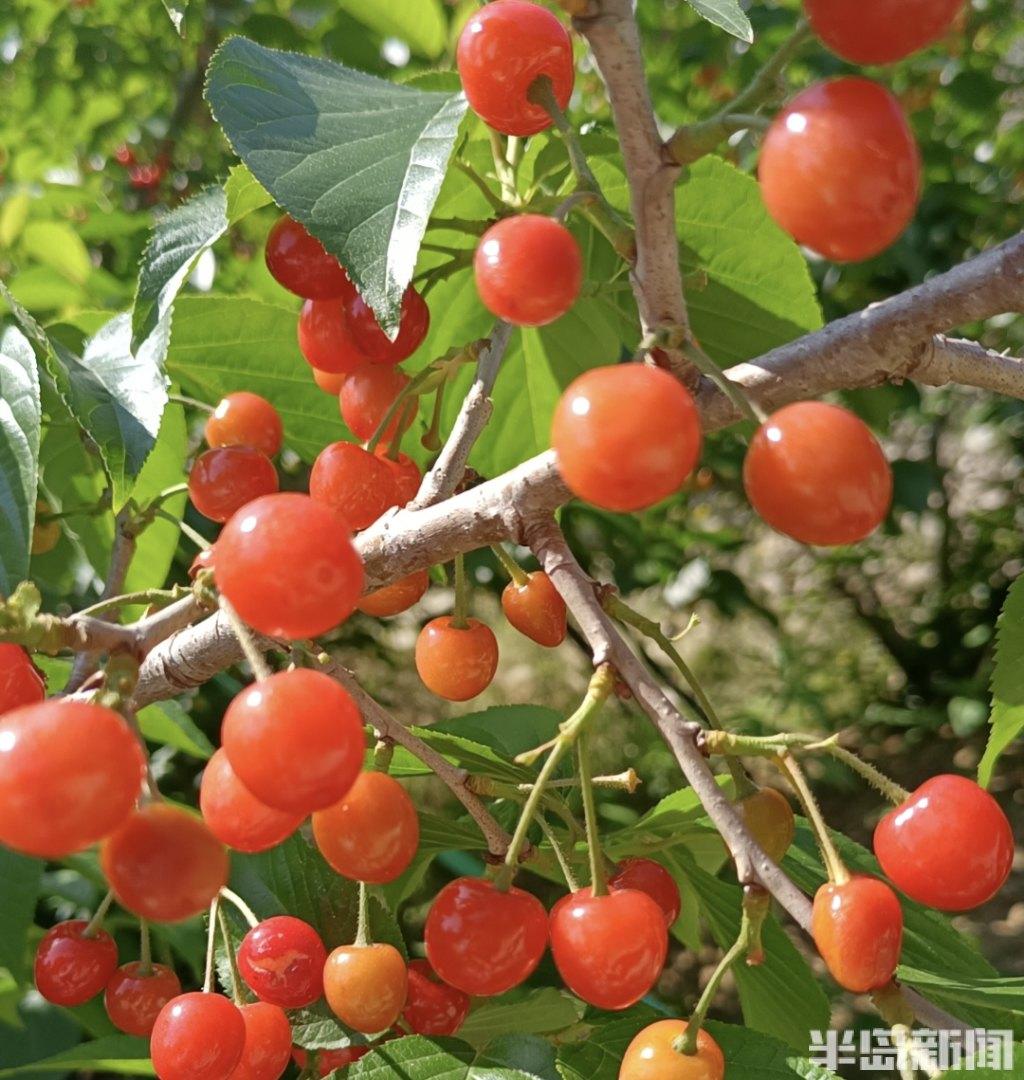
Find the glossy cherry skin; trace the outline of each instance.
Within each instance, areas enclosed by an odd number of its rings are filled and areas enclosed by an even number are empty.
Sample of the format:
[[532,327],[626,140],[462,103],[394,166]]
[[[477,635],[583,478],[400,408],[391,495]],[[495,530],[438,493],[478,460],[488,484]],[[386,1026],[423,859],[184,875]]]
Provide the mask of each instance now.
[[282,842],[295,832],[304,819],[304,813],[283,811],[269,806],[257,799],[241,781],[235,773],[223,748],[219,748],[210,759],[203,773],[200,789],[200,807],[204,820],[211,831],[222,843],[238,851],[253,853],[267,850]]
[[240,1006],[246,1032],[245,1041],[241,1058],[230,1075],[230,1080],[278,1080],[284,1073],[291,1059],[292,1041],[292,1030],[287,1015],[280,1007],[263,1002]]
[[[326,1077],[335,1070],[342,1069],[369,1053],[372,1047],[367,1045],[354,1045],[336,1050],[323,1050],[317,1051],[317,1075],[322,1078]],[[309,1060],[309,1052],[295,1046],[292,1051],[292,1059],[301,1070],[307,1067]]]
[[319,636],[343,622],[353,611],[363,587],[363,563],[351,543],[349,525],[336,510],[299,493],[281,493],[262,497],[247,505],[226,524],[217,541],[217,558],[214,571],[216,585],[246,623],[263,634],[295,640]]
[[214,553],[215,545],[213,545],[198,552],[189,568],[188,575],[191,581],[195,581],[201,571],[207,570],[212,572],[214,564]]
[[535,970],[548,943],[548,921],[546,912],[537,897],[514,887],[502,894],[484,879],[464,877],[450,882],[436,897],[425,923],[425,942],[428,960],[439,977],[446,983],[472,996],[491,996],[503,993],[524,982]]
[[225,522],[246,504],[261,496],[275,493],[278,489],[278,478],[276,470],[266,455],[249,447],[235,446],[208,450],[197,458],[189,474],[188,485],[190,499],[198,511],[211,520],[221,523]]
[[178,922],[205,911],[228,879],[229,863],[225,849],[200,818],[167,804],[152,803],[134,812],[123,825],[104,840],[100,850],[101,868],[119,903],[138,916],[157,922]]
[[335,508],[355,530],[365,529],[397,502],[397,495],[392,473],[382,459],[352,443],[336,442],[325,447],[316,458],[310,474],[309,489],[311,498]]
[[903,919],[899,901],[891,888],[879,879],[864,875],[856,875],[844,884],[824,884],[815,895],[812,913],[812,937],[832,976],[840,986],[854,993],[863,993],[881,988],[891,980],[898,964],[902,945]]
[[298,323],[298,342],[303,356],[314,370],[334,374],[349,374],[370,359],[358,347],[352,337],[345,312],[345,306],[348,299],[356,296],[352,288],[346,296],[324,300],[307,300],[303,306]]
[[5,643],[0,645],[0,715],[16,708],[41,702],[45,699],[45,684],[41,675],[24,649],[19,646]]
[[259,451],[271,459],[279,452],[283,439],[283,426],[277,410],[264,397],[245,391],[227,394],[218,404],[205,426],[205,438],[211,448],[230,446],[246,446]]
[[379,943],[366,946],[355,945],[338,947],[329,955],[323,974],[324,994],[331,1009],[346,1026],[364,1034],[374,1034],[390,1028],[398,1018],[406,1001],[407,973],[404,959],[394,946]]
[[456,1033],[466,1018],[470,1007],[470,999],[467,994],[439,980],[427,959],[411,960],[408,966],[408,990],[402,1016],[405,1023],[413,1033],[426,1036],[450,1036]]
[[194,992],[181,995],[168,1002],[157,1017],[150,1040],[151,1058],[159,1080],[226,1080],[241,1059],[246,1039],[246,1026],[240,1010],[227,998],[213,993]]
[[314,367],[312,370],[314,381],[319,388],[329,394],[335,396],[339,395],[342,387],[347,378],[347,373],[335,373],[323,371]]
[[58,699],[18,708],[0,717],[0,843],[26,854],[56,859],[78,852],[103,838],[126,819],[139,793],[146,765],[139,742],[120,715],[104,707],[84,702]]
[[562,478],[576,496],[602,508],[622,512],[648,508],[678,491],[699,460],[702,441],[699,417],[691,395],[679,381],[662,369],[633,363],[592,369],[577,378],[564,392],[555,410],[552,426],[552,441]]
[[313,815],[312,824],[315,841],[321,853],[334,870],[347,878],[372,884],[385,884],[400,876],[408,867],[417,851],[419,843],[419,821],[415,806],[405,789],[396,779],[382,772],[368,771],[360,774],[349,791],[338,803]]
[[56,1005],[75,1006],[82,1004],[101,992],[116,969],[118,960],[117,947],[110,935],[100,928],[90,937],[83,936],[88,924],[85,920],[73,920],[60,923],[48,930],[37,947],[34,962],[34,976],[36,988],[45,999]]
[[[578,243],[565,226],[549,217],[533,214],[526,214],[502,220],[489,228],[480,240],[474,260],[476,286],[482,302],[496,316],[514,325],[534,327],[550,324],[568,312],[578,298],[583,279],[583,262]],[[538,267],[543,267],[543,275],[538,275]]]
[[863,78],[847,77],[814,85],[796,96],[773,121],[762,146],[759,168],[761,192],[771,216],[798,242],[835,261],[861,261],[879,254],[899,237],[914,216],[922,184],[919,150],[898,102],[884,87]]
[[402,613],[418,603],[429,587],[429,575],[426,570],[416,572],[389,585],[364,595],[357,604],[358,609],[365,614],[380,618],[393,616]]
[[792,808],[784,795],[773,788],[763,788],[739,801],[737,808],[750,832],[773,861],[780,862],[790,847],[795,835],[795,819]]
[[632,889],[620,889],[596,898],[588,886],[559,900],[550,914],[550,938],[552,955],[561,976],[570,990],[586,1002],[605,1010],[621,1010],[631,1007],[652,989],[663,969],[668,947],[668,937],[664,915],[659,905],[646,893]]
[[527,576],[527,581],[521,585],[511,582],[503,590],[501,601],[506,618],[515,629],[540,645],[551,648],[558,646],[565,638],[567,631],[567,606],[544,571],[534,571]]
[[237,959],[240,975],[260,1000],[285,1008],[300,1008],[311,1004],[323,994],[323,970],[327,955],[323,942],[313,927],[302,920],[291,916],[276,916],[263,921],[248,931],[239,948]]
[[914,791],[908,799],[883,817],[874,831],[874,851],[886,875],[906,895],[923,905],[951,912],[967,911],[988,901],[1002,888],[1013,866],[1014,838],[1010,823],[997,801],[974,781],[948,773],[931,778]]
[[[345,423],[357,438],[367,440],[372,438],[398,396],[411,380],[402,371],[387,366],[367,364],[349,376],[342,388],[339,397],[340,412]],[[410,426],[415,416],[415,401],[399,410],[388,424],[383,437],[385,441],[392,441]]]
[[662,866],[652,860],[638,857],[623,860],[616,871],[608,880],[609,891],[632,889],[645,893],[660,907],[665,920],[666,926],[670,928],[678,919],[681,908],[681,899],[679,890],[671,874]]
[[711,1035],[702,1029],[698,1034],[696,1054],[688,1056],[675,1051],[673,1044],[688,1028],[687,1021],[666,1019],[654,1023],[643,1029],[631,1042],[620,1065],[619,1080],[723,1080],[726,1072],[726,1062],[722,1051]]
[[226,710],[221,731],[222,745],[238,778],[259,800],[276,809],[302,815],[329,807],[345,796],[357,778],[363,762],[365,740],[361,714],[349,694],[337,682],[321,672],[301,668],[277,673],[239,693]]
[[343,296],[353,288],[346,272],[336,258],[326,252],[321,243],[298,222],[286,215],[275,223],[268,235],[265,252],[267,267],[271,274],[284,288],[306,299],[327,299]]
[[771,415],[753,436],[744,462],[743,479],[747,496],[761,518],[778,531],[804,543],[825,546],[855,543],[869,536],[884,520],[892,499],[892,473],[881,447],[865,423],[842,407],[809,400],[788,405]]
[[816,34],[826,46],[839,56],[853,63],[864,65],[894,63],[937,41],[947,33],[964,7],[962,0],[839,0],[804,0],[805,13]]
[[391,472],[395,484],[397,501],[396,505],[404,507],[415,498],[422,482],[422,473],[418,466],[404,453],[399,453],[396,459],[389,456],[389,447],[385,444],[379,444],[375,451]]
[[141,962],[131,962],[118,968],[109,979],[104,992],[104,1007],[113,1025],[124,1033],[141,1037],[149,1037],[162,1008],[171,1000],[181,994],[180,980],[172,969],[160,964],[151,964],[148,973],[144,973]]
[[497,0],[471,16],[461,34],[457,51],[458,72],[471,107],[490,127],[509,135],[526,136],[538,133],[553,123],[545,108],[528,100],[531,85],[544,74],[551,80],[557,102],[564,110],[571,95],[575,78],[571,40],[562,23],[546,9],[526,0]]
[[442,616],[432,620],[421,629],[415,648],[415,663],[420,677],[428,689],[440,697],[453,701],[465,701],[477,696],[490,685],[496,671],[498,662],[498,646],[495,636],[487,625],[474,618],[466,619],[467,627],[456,627],[452,616]]
[[410,285],[403,296],[400,327],[397,338],[391,342],[380,326],[373,311],[358,294],[349,298],[345,305],[345,314],[349,331],[356,349],[374,364],[396,365],[408,358],[417,350],[424,340],[429,329],[430,319],[429,309],[422,296]]

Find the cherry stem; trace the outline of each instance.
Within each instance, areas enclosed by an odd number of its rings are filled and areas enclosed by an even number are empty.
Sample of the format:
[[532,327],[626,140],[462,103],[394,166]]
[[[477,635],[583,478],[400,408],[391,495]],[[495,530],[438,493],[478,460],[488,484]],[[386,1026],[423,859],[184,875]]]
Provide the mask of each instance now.
[[226,598],[222,594],[219,599],[219,605],[230,623],[233,632],[258,682],[264,681],[270,677],[271,670],[263,654],[259,649],[249,629]]
[[220,891],[220,897],[232,904],[241,915],[251,929],[256,926],[261,922],[254,912],[238,894],[226,887],[222,887]]
[[592,782],[587,738],[584,733],[576,744],[577,773],[579,777],[584,813],[591,877],[591,894],[595,897],[608,895],[607,877],[600,840],[595,796]]
[[740,384],[728,378],[723,370],[703,349],[696,341],[688,330],[685,339],[677,346],[687,360],[716,385],[735,407],[741,416],[760,426],[766,419],[767,415],[760,405],[751,398]]
[[527,574],[501,543],[492,545],[493,552],[505,571],[517,587],[522,587],[528,584],[529,579]]
[[169,589],[160,589],[156,588],[123,594],[100,601],[77,612],[77,616],[93,616],[109,609],[136,604],[158,605],[162,607],[191,594],[192,588],[176,585]]
[[358,896],[358,916],[356,936],[354,944],[360,947],[366,947],[372,944],[369,921],[369,896],[368,885],[360,880]]
[[557,860],[569,890],[574,893],[579,890],[579,883],[571,867],[567,854],[557,839],[553,831],[542,814],[538,814],[537,821],[543,834],[548,841]]
[[494,193],[486,182],[469,163],[457,158],[454,163],[456,167],[466,175],[482,193],[494,212],[503,216],[508,213],[508,208],[502,200]]
[[830,881],[836,884],[845,884],[851,877],[833,842],[819,806],[802,770],[791,753],[784,751],[776,756],[776,764],[793,788],[813,829]]
[[215,956],[215,946],[220,898],[218,894],[211,903],[208,915],[208,927],[207,946],[204,971],[203,992],[208,993],[213,992],[214,980]]
[[139,922],[140,938],[140,951],[139,974],[146,976],[152,974],[152,963],[151,944],[149,926],[147,920],[140,918]]
[[388,773],[394,753],[394,743],[389,739],[379,737],[374,749],[373,760],[375,770],[384,773]]
[[454,561],[455,595],[453,614],[451,620],[451,626],[457,629],[468,629],[468,613],[469,593],[465,567],[465,559],[463,554],[459,552]]
[[101,927],[108,911],[114,900],[114,895],[112,891],[108,891],[85,928],[82,933],[83,938],[90,938],[94,937]]
[[215,407],[207,403],[191,397],[179,394],[168,394],[168,400],[175,403],[192,407],[207,413],[211,414],[215,411]]
[[[373,434],[366,444],[366,449],[372,453],[377,447],[393,420],[412,398],[417,396],[424,385],[437,371],[429,365],[411,379],[396,396],[385,413]],[[398,443],[397,436],[391,443]]]
[[173,524],[202,551],[208,550],[212,546],[209,541],[184,521],[160,507],[155,507],[152,512],[154,517],[158,517]]
[[[723,724],[705,689],[683,657],[673,641],[664,631],[659,623],[643,615],[625,603],[617,593],[608,591],[601,604],[607,613],[619,621],[634,628],[655,642],[667,656],[682,676],[696,699],[710,728],[723,731]],[[728,757],[727,764],[734,783],[736,798],[742,798],[755,792],[756,788],[740,762]],[[692,620],[683,633],[687,633],[693,624]]]
[[500,891],[508,891],[517,870],[521,854],[526,844],[530,826],[542,803],[548,783],[552,778],[562,757],[576,742],[590,720],[598,711],[614,689],[614,675],[609,665],[601,664],[591,678],[586,695],[577,710],[559,726],[559,733],[550,743],[517,757],[517,764],[533,764],[546,749],[550,751],[525,802],[515,831],[506,852],[504,863],[495,878],[495,887]]
[[225,911],[222,905],[218,905],[217,912],[217,920],[231,975],[232,999],[236,1006],[244,1005],[245,1001],[242,991],[242,981],[237,964],[237,960]]
[[501,185],[503,201],[510,206],[518,206],[519,198],[516,188],[515,173],[510,164],[507,155],[507,147],[499,133],[493,129],[489,129],[490,142],[496,174]]
[[444,399],[447,380],[439,386],[435,392],[430,424],[427,430],[421,438],[421,445],[426,449],[432,452],[439,450],[443,444],[440,436]]

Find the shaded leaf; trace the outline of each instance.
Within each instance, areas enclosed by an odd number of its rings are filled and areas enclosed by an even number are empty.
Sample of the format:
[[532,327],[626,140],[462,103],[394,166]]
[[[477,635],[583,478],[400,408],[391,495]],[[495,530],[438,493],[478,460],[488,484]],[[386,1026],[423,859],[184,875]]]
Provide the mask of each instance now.
[[234,225],[250,213],[273,202],[271,197],[244,165],[236,165],[229,170],[229,176],[224,186],[227,205],[227,217],[230,225]]
[[978,771],[979,784],[989,785],[998,758],[1024,730],[1024,574],[1011,585],[998,621],[996,655],[991,684],[992,706],[990,721],[991,730],[987,746]]
[[585,1007],[582,1002],[567,992],[550,987],[528,990],[520,990],[482,1001],[469,1015],[458,1032],[458,1037],[475,1046],[484,1046],[502,1036],[516,1034],[544,1034],[560,1031],[573,1025],[582,1017]]
[[213,754],[214,748],[203,732],[194,724],[182,706],[173,699],[148,706],[140,711],[137,716],[143,736],[148,740],[172,747],[201,760],[206,760]]
[[6,968],[16,980],[21,981],[26,975],[27,937],[33,922],[36,903],[45,864],[43,860],[27,857],[0,845],[0,910],[3,914],[0,924],[0,968]]
[[721,28],[740,40],[749,43],[754,41],[753,29],[747,16],[738,0],[687,0],[691,7],[700,15],[712,24]]
[[0,1069],[0,1078],[25,1076],[43,1072],[65,1072],[73,1070],[92,1072],[102,1071],[124,1075],[156,1075],[149,1057],[148,1040],[122,1035],[105,1037],[62,1051],[37,1062]]
[[939,991],[946,1000],[997,1007],[1024,1016],[1024,977],[973,978],[965,976],[957,977],[918,969],[902,964],[898,971],[899,978],[924,993]]
[[376,0],[340,0],[339,8],[347,12],[364,25],[385,36],[396,37],[407,43],[412,51],[430,59],[437,59],[444,50],[447,39],[447,22],[441,0],[389,0],[385,5]]

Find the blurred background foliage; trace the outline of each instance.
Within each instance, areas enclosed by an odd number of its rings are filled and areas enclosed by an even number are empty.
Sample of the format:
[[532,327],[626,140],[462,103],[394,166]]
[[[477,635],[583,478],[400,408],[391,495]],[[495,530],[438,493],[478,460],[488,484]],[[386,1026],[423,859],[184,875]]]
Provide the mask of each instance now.
[[[563,520],[574,548],[598,575],[614,579],[633,604],[679,631],[695,610],[702,620],[682,645],[729,723],[745,730],[849,730],[852,743],[910,785],[936,771],[974,768],[984,745],[996,618],[1010,583],[1024,567],[1024,405],[978,392],[889,385],[846,397],[882,437],[895,467],[896,493],[892,515],[881,534],[854,548],[819,554],[770,533],[755,520],[742,494],[740,471],[747,432],[740,427],[710,438],[702,469],[682,496],[641,516],[619,517],[576,505]],[[34,315],[74,338],[131,304],[137,263],[155,218],[209,183],[222,181],[235,159],[201,99],[206,63],[219,41],[240,32],[264,45],[322,55],[399,81],[452,63],[454,41],[475,0],[191,0],[181,38],[155,0],[8,0],[0,8],[0,275]],[[1019,230],[1024,199],[1024,0],[974,0],[949,39],[891,69],[868,71],[899,94],[917,134],[926,170],[921,211],[905,236],[884,255],[855,267],[810,260],[826,319],[855,311],[953,265]],[[795,25],[798,2],[749,4],[756,42],[748,48],[697,17],[684,0],[638,0],[653,99],[666,128],[713,112],[745,82]],[[343,631],[342,646],[365,656],[368,687],[405,717],[424,723],[449,711],[421,691],[408,658],[423,609],[386,625],[357,618]],[[637,798],[605,796],[601,809],[611,822],[631,821],[677,784],[675,766],[645,725],[624,706],[603,740],[604,764],[616,771],[632,764],[646,781]],[[505,630],[500,680],[471,709],[506,701],[542,701],[562,709],[577,699],[587,660],[578,649],[578,679],[562,653],[555,659]],[[269,209],[248,217],[199,262],[188,289],[282,299],[262,262],[262,240],[273,215]],[[54,597],[75,603],[96,592],[106,525],[82,521],[39,571]],[[834,824],[863,841],[880,808],[852,777],[830,768],[817,777]],[[983,936],[988,952],[1024,927],[1020,884],[962,926]],[[90,906],[98,883],[87,867],[52,874],[52,917]],[[221,711],[239,684],[226,674],[194,696],[191,720],[215,741]],[[1003,758],[993,788],[1020,828],[1024,819],[1024,757],[1019,748]],[[199,760],[171,747],[158,755],[161,786],[194,802]],[[599,80],[585,58],[573,109],[576,121],[600,131],[609,121]],[[792,91],[848,67],[813,43],[788,70]],[[1024,349],[1024,319],[1006,317],[963,330],[994,348]],[[498,623],[496,597],[505,580],[490,554],[470,560],[480,589],[475,602]],[[68,486],[81,485],[80,446],[55,446],[50,448]],[[743,170],[756,167],[757,137],[737,137],[725,154]],[[193,552],[184,538],[173,555],[172,579],[182,581]],[[429,611],[444,610],[450,597],[438,589],[428,596]],[[304,467],[293,460],[287,486],[304,486]],[[1001,959],[1008,974],[1024,972],[1020,953]],[[99,493],[79,490],[83,504]]]

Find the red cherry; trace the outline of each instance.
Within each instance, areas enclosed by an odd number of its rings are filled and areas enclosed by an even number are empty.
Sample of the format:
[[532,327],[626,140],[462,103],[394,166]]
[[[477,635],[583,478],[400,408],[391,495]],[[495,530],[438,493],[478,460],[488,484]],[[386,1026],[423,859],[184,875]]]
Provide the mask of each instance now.
[[544,74],[552,81],[556,99],[563,110],[567,106],[574,84],[573,52],[568,33],[555,16],[539,5],[523,0],[496,0],[471,16],[460,36],[457,52],[457,63],[464,90],[472,108],[490,127],[509,135],[526,136],[535,134],[549,127],[553,121],[545,109],[529,100],[528,93],[535,80]]
[[[340,409],[343,420],[357,438],[367,440],[373,437],[395,400],[410,381],[404,373],[392,367],[366,364],[348,377],[339,394]],[[384,441],[392,441],[407,429],[415,417],[415,400],[403,405],[388,425],[383,435]]]
[[490,685],[496,671],[498,662],[498,646],[495,636],[487,625],[474,618],[467,619],[465,627],[456,626],[452,616],[443,616],[432,620],[421,629],[415,648],[415,663],[420,677],[429,690],[441,697],[453,701],[465,701],[477,696]]
[[237,960],[241,977],[260,1000],[285,1008],[300,1008],[311,1004],[323,994],[323,970],[327,955],[323,942],[313,927],[300,919],[289,916],[276,916],[265,920],[248,931],[239,948]]
[[90,938],[83,935],[89,923],[83,920],[61,922],[48,930],[37,947],[34,963],[35,987],[46,1000],[56,1005],[69,1006],[81,1005],[101,992],[117,968],[118,956],[116,945],[110,935],[98,928]]
[[343,622],[353,610],[363,588],[362,560],[351,544],[349,525],[335,510],[302,494],[280,493],[259,498],[245,507],[227,523],[217,540],[217,558],[214,572],[217,589],[227,598],[244,621],[261,633],[293,640],[319,636]]
[[214,545],[200,551],[195,557],[189,569],[188,574],[190,580],[194,581],[202,570],[213,570],[214,562]]
[[327,253],[322,244],[299,223],[288,216],[282,216],[268,233],[265,254],[268,269],[277,282],[290,291],[306,299],[329,299],[343,296],[353,288],[346,272],[335,257]]
[[275,493],[278,489],[278,475],[271,461],[262,453],[249,447],[233,446],[208,450],[197,458],[190,472],[188,482],[189,495],[193,504],[201,514],[213,521],[224,523],[243,506],[261,496]]
[[746,493],[757,513],[773,528],[804,543],[831,546],[859,542],[880,526],[888,511],[892,493],[892,474],[880,445],[865,424],[851,412],[831,404],[810,401],[791,404],[777,411],[756,431],[745,457],[743,477]]
[[650,859],[640,858],[628,858],[620,863],[617,871],[608,879],[608,886],[611,891],[630,889],[642,892],[649,896],[659,907],[669,928],[675,923],[679,916],[681,908],[681,900],[679,890],[673,877],[664,867]]
[[246,1036],[246,1025],[239,1009],[225,997],[214,993],[195,992],[180,995],[166,1004],[156,1019],[150,1042],[152,1062],[159,1080],[227,1080],[242,1057]]
[[292,1041],[291,1025],[286,1014],[280,1007],[262,1002],[239,1007],[245,1026],[245,1042],[241,1058],[230,1076],[230,1080],[278,1080],[284,1073],[291,1057]]
[[222,747],[211,757],[203,773],[200,790],[200,806],[204,821],[216,837],[224,844],[239,851],[253,853],[267,850],[282,842],[295,832],[304,819],[304,814],[284,811],[270,807],[258,799],[245,787],[232,768],[226,752]]
[[380,458],[356,445],[340,441],[328,445],[319,453],[310,473],[309,487],[311,498],[335,508],[355,530],[365,529],[396,503],[397,496],[391,471]]
[[372,364],[396,365],[410,357],[424,341],[430,325],[430,314],[428,306],[421,295],[410,285],[403,296],[400,326],[397,338],[392,342],[381,328],[373,311],[357,293],[346,300],[345,313],[349,332],[356,347]]
[[629,1045],[620,1066],[619,1080],[725,1080],[726,1066],[724,1055],[712,1036],[702,1029],[698,1033],[696,1054],[685,1055],[675,1050],[673,1045],[689,1026],[686,1021],[668,1019],[655,1022],[642,1030]]
[[415,959],[408,964],[408,990],[402,1018],[413,1033],[428,1036],[450,1036],[456,1033],[466,1018],[470,1005],[470,997],[461,991],[440,981],[427,960]]
[[387,586],[363,595],[357,605],[358,609],[365,614],[380,618],[398,615],[418,603],[429,587],[429,575],[427,571],[418,571]]
[[903,932],[902,912],[896,895],[883,881],[866,875],[856,875],[843,884],[827,883],[820,888],[814,898],[812,914],[812,937],[831,974],[839,985],[854,993],[863,993],[881,988],[891,981],[899,961]]
[[346,1026],[364,1034],[382,1032],[391,1027],[398,1018],[406,999],[407,975],[405,961],[397,949],[387,944],[340,946],[329,955],[323,973],[324,994],[331,1009]]
[[299,668],[278,673],[241,691],[231,702],[222,721],[222,745],[237,776],[253,795],[270,807],[290,813],[304,815],[333,805],[347,794],[359,774],[363,761],[365,741],[361,714],[350,696],[338,683],[322,672]]
[[141,962],[132,962],[119,967],[109,979],[104,994],[104,1005],[109,1018],[116,1028],[125,1033],[141,1037],[149,1037],[160,1012],[167,1003],[181,993],[180,981],[172,969],[161,964],[150,964],[147,972]]
[[145,770],[145,760],[138,741],[121,716],[109,709],[85,702],[59,699],[19,708],[0,717],[0,842],[28,855],[57,859],[78,852],[101,839],[125,820],[138,796]]
[[10,644],[0,644],[0,714],[6,713],[16,708],[42,702],[45,697],[45,683],[39,672],[24,649],[19,646]]
[[781,792],[771,788],[763,788],[737,802],[737,808],[748,829],[772,860],[778,863],[782,860],[791,845],[795,835],[795,818],[789,802]]
[[[322,1050],[316,1051],[317,1059],[317,1075],[321,1078],[327,1077],[335,1070],[342,1069],[369,1053],[372,1047],[365,1045],[355,1045],[336,1050]],[[309,1062],[309,1054],[301,1048],[294,1047],[292,1051],[292,1057],[297,1066],[301,1069],[305,1069]]]
[[805,12],[815,32],[825,45],[841,57],[853,63],[864,65],[894,63],[939,40],[952,26],[964,5],[963,0],[902,0],[895,5],[886,0],[804,0]]
[[347,378],[347,373],[336,373],[328,372],[313,368],[312,371],[314,381],[319,388],[327,393],[335,396],[339,395],[342,387]]
[[123,167],[127,167],[136,163],[136,158],[133,149],[127,144],[123,144],[115,150],[114,156],[117,163]]
[[440,978],[446,983],[472,996],[491,996],[503,993],[524,982],[535,970],[548,943],[548,922],[546,912],[537,897],[514,887],[502,893],[484,879],[462,877],[451,882],[441,890],[430,909],[425,926],[425,942],[428,959]]
[[166,173],[166,168],[158,163],[143,163],[129,167],[128,172],[129,182],[132,188],[139,190],[150,190],[158,186]]
[[372,884],[384,884],[394,880],[406,870],[417,852],[419,841],[419,820],[413,801],[399,782],[384,772],[362,772],[349,791],[339,803],[313,814],[312,825],[316,845],[328,863],[340,874],[348,878]]
[[352,337],[345,312],[346,303],[357,295],[352,287],[343,297],[321,300],[308,300],[304,303],[298,322],[298,342],[303,356],[314,370],[336,374],[349,374],[368,361],[368,357],[358,347]]
[[678,491],[699,460],[702,439],[699,417],[691,395],[677,379],[664,370],[633,363],[592,369],[577,378],[564,392],[555,410],[551,438],[563,479],[576,496],[608,510],[631,511],[651,506]]
[[541,570],[528,574],[526,584],[521,585],[511,582],[504,589],[501,600],[503,610],[510,624],[522,634],[543,646],[556,647],[564,640],[567,632],[567,611],[565,603],[546,573]]
[[403,507],[413,500],[418,493],[422,480],[422,474],[418,466],[405,453],[399,453],[396,459],[389,456],[389,447],[385,444],[379,444],[375,452],[390,470],[396,487],[397,505]]
[[211,448],[227,446],[248,446],[271,458],[279,452],[283,438],[283,426],[277,410],[264,397],[248,392],[241,391],[227,394],[218,404],[205,425],[205,438]]
[[1002,888],[1013,866],[1014,838],[1009,820],[995,799],[975,782],[964,777],[948,774],[931,778],[914,791],[907,800],[881,818],[874,835],[874,851],[886,875],[907,896],[924,905],[946,911],[967,911],[988,901]]
[[860,261],[878,254],[894,242],[913,218],[920,192],[920,154],[898,101],[883,87],[864,78],[846,77],[814,85],[796,96],[774,120],[764,140],[759,163],[760,186],[766,206],[779,225],[801,243],[834,261]]
[[585,1001],[602,1009],[619,1010],[632,1006],[652,989],[663,969],[668,947],[668,938],[664,915],[658,904],[644,892],[630,889],[618,890],[596,898],[588,886],[559,900],[550,914],[550,934],[552,955],[560,974],[570,990]]
[[[549,324],[567,313],[578,298],[583,278],[583,261],[578,244],[567,228],[550,217],[533,214],[525,214],[503,220],[490,227],[480,240],[474,259],[476,286],[482,302],[497,317],[515,325],[535,327]],[[542,277],[537,274],[537,267],[544,267]]]
[[178,808],[162,803],[152,803],[137,810],[114,832],[105,839],[100,850],[100,865],[119,903],[140,917],[159,922],[177,922],[205,911],[228,879],[229,865],[226,850],[200,819]]

